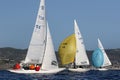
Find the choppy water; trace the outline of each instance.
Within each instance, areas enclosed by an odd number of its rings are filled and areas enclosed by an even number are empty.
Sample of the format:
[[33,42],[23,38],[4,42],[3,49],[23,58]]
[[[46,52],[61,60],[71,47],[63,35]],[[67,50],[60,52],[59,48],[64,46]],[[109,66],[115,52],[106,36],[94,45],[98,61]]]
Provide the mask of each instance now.
[[71,72],[66,70],[58,73],[56,74],[17,74],[9,72],[4,70],[0,70],[0,80],[120,80],[120,70],[114,70],[102,71],[92,70],[85,72]]

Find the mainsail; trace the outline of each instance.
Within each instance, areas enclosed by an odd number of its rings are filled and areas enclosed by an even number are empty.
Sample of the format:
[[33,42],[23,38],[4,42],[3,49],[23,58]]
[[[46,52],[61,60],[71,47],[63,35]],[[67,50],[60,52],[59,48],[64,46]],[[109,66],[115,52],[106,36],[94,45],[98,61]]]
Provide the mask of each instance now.
[[41,0],[40,5],[38,12],[36,21],[33,32],[30,44],[28,50],[25,60],[25,63],[37,63],[41,64],[42,62],[45,51],[46,41],[46,32],[47,34],[46,29],[46,24],[45,9],[45,0]]
[[101,42],[99,38],[98,39],[98,48],[100,48],[102,52],[104,57],[104,61],[102,67],[111,65],[111,63],[105,51]]
[[[43,60],[42,67],[41,69],[43,70],[47,70],[56,69],[58,68],[58,64],[55,53],[53,44],[52,39],[49,28],[48,23],[47,25],[47,37],[46,48]],[[49,65],[49,66],[48,67],[48,65]]]
[[74,20],[74,28],[76,41],[76,50],[75,63],[77,65],[89,65],[89,61],[86,53],[85,48],[83,41],[83,39],[77,24],[76,20]]

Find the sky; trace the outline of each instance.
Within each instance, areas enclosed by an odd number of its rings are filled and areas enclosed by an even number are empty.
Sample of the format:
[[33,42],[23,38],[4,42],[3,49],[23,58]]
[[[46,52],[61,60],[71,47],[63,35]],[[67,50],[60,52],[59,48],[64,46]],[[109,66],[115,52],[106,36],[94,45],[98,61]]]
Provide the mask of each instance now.
[[[74,33],[74,22],[73,24],[74,19],[76,19],[80,30],[82,34],[84,41],[85,46],[87,50],[93,50],[97,48],[97,38],[99,38],[106,49],[111,49],[120,48],[120,0],[46,0],[46,18],[49,24],[50,29],[54,45],[55,50],[57,51],[61,42],[68,36]],[[0,47],[11,47],[15,48],[24,49],[28,48],[35,23],[40,0],[0,0]]]

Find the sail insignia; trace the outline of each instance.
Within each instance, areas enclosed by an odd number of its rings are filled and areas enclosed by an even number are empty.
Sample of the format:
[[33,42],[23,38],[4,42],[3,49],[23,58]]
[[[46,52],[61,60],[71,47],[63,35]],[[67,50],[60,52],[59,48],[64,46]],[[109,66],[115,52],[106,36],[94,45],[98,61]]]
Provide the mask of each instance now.
[[44,16],[39,15],[39,19],[42,20],[44,20]]
[[57,64],[57,61],[53,61],[52,60],[51,65],[57,66],[58,62]]

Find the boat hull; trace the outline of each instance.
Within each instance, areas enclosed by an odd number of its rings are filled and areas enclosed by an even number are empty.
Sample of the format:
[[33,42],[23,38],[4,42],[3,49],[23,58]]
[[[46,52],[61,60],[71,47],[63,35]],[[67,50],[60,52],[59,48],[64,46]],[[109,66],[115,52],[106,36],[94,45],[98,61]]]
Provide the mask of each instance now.
[[9,69],[8,71],[15,73],[27,74],[31,74],[42,73],[44,74],[45,72],[46,74],[49,73],[47,74],[57,73],[62,71],[66,69],[64,68],[59,68],[59,69],[47,70],[49,71],[42,70],[38,71],[32,70],[28,70],[18,69],[20,70]]
[[97,70],[101,71],[105,71],[109,69],[104,68],[101,68]]
[[104,71],[110,70],[106,68],[93,68],[95,69],[90,69],[93,70]]
[[78,68],[74,69],[70,68],[67,70],[74,72],[85,72],[90,70],[90,69]]

